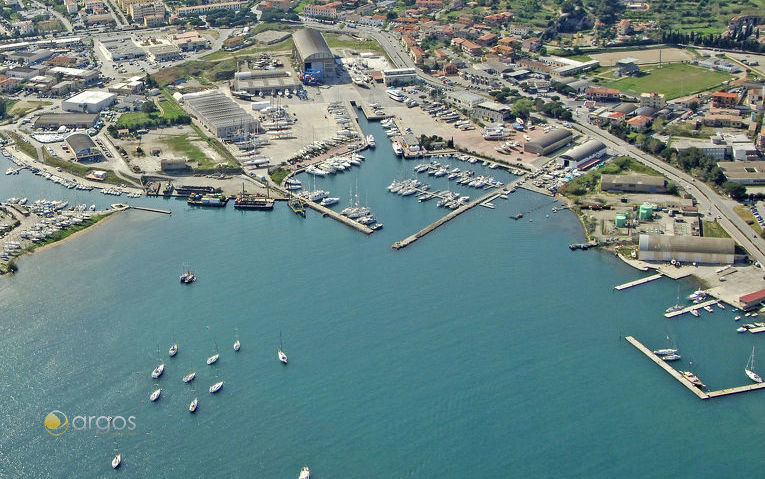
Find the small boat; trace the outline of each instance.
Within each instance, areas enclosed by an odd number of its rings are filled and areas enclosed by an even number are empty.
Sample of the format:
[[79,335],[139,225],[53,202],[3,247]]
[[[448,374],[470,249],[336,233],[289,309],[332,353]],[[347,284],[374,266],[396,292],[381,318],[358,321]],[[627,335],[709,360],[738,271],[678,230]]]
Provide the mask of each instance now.
[[370,226],[370,230],[371,229],[374,231],[378,230],[383,228],[383,224],[381,223],[375,223],[374,225]]
[[112,461],[112,465],[113,469],[115,469],[119,468],[121,464],[122,456],[121,454],[117,454],[113,459]]
[[195,372],[191,372],[182,378],[184,383],[188,383],[194,380],[196,376],[196,374]]
[[223,386],[224,382],[222,381],[220,381],[211,386],[210,385],[209,392],[213,394],[219,391]]
[[150,401],[154,402],[158,400],[161,394],[161,388],[160,388],[151,393],[150,397]]
[[743,333],[747,331],[748,329],[742,326],[743,327],[739,327],[735,330],[739,333]]
[[340,199],[336,197],[327,197],[323,199],[322,198],[320,205],[323,206],[328,207],[326,206],[331,206],[338,203]]
[[310,479],[310,470],[308,466],[306,464],[301,470],[298,479]]
[[196,279],[195,275],[190,271],[187,271],[180,275],[180,282],[186,284],[188,284],[193,283]]
[[704,306],[704,309],[708,312],[713,313],[714,311],[709,305],[705,305],[707,306]]
[[193,401],[190,403],[189,408],[189,412],[191,413],[195,413],[198,407],[198,398],[195,397]]
[[667,361],[673,361],[681,359],[681,355],[677,354],[671,354],[661,357],[662,360]]
[[676,349],[667,348],[665,349],[654,350],[653,353],[660,356],[671,355],[675,354],[679,351]]
[[234,351],[239,351],[241,346],[240,342],[238,339],[234,342],[233,347]]
[[207,364],[210,365],[214,364],[219,358],[219,354],[216,353],[216,354],[212,356],[207,359]]
[[156,367],[153,371],[151,376],[155,379],[159,378],[163,373],[165,368],[165,364],[163,363]]
[[680,371],[683,375],[684,378],[690,382],[695,386],[701,388],[706,386],[697,376],[690,371]]
[[698,310],[694,309],[695,310],[691,310],[690,313],[695,316],[698,317],[700,316],[700,312],[699,314]]
[[170,348],[169,351],[169,355],[170,357],[174,357],[177,354],[178,350],[178,346],[177,344],[173,344]]
[[286,364],[288,363],[288,359],[285,353],[280,349],[279,349],[277,355],[278,353],[278,358],[281,363]]
[[723,309],[725,309],[725,307],[721,302],[717,302],[719,303],[716,303],[718,307],[718,308]]
[[734,321],[739,321],[741,320],[741,316],[739,315],[738,315],[734,317]]
[[376,141],[374,135],[371,134],[367,136],[367,141],[370,148],[375,148],[376,146]]
[[746,365],[745,370],[746,375],[753,381],[757,383],[762,383],[763,379],[754,371],[754,346],[751,355]]

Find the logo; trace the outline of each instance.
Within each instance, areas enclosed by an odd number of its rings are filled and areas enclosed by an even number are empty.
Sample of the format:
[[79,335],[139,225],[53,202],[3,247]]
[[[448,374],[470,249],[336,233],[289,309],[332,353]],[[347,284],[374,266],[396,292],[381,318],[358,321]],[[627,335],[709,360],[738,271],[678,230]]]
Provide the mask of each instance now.
[[58,410],[54,410],[45,417],[43,423],[45,428],[48,433],[54,436],[59,436],[68,430],[70,425],[73,430],[78,431],[97,431],[97,433],[132,434],[136,427],[135,416],[124,417],[119,415],[115,416],[85,416],[79,415],[73,416],[71,423],[65,413]]
[[69,428],[69,422],[67,416],[62,412],[58,410],[53,410],[44,418],[44,427],[48,433],[54,436],[60,436]]

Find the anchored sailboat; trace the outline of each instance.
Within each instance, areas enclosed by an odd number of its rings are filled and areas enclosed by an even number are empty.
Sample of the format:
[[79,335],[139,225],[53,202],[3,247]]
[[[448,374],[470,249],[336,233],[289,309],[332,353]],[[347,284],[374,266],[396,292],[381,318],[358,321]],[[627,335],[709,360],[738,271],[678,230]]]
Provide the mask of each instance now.
[[752,353],[749,359],[745,368],[745,372],[748,377],[753,381],[757,383],[762,383],[763,379],[754,371],[754,346],[752,349]]

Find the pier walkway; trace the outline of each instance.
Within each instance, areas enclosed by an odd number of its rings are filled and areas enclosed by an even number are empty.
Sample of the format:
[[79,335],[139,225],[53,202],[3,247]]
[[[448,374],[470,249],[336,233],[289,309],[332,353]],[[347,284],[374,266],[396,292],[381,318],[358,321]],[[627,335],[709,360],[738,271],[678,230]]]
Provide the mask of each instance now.
[[393,243],[392,248],[398,250],[406,247],[413,243],[452,219],[482,203],[491,201],[504,192],[504,188],[499,190],[490,192],[483,196],[458,208],[414,234],[402,240]]
[[679,372],[664,361],[632,336],[627,336],[625,339],[654,362],[685,386],[701,399],[709,399],[762,389],[765,389],[765,383],[757,383],[707,392],[706,392],[695,386]]
[[170,215],[173,211],[153,208],[144,207],[138,206],[132,206],[132,205],[128,207],[128,209],[132,209],[157,213]]
[[391,116],[387,114],[382,114],[382,115],[375,113],[373,109],[365,102],[361,102],[357,104],[355,101],[350,101],[350,106],[357,106],[361,109],[365,116],[368,121],[372,121],[381,120]]
[[680,310],[667,313],[664,315],[666,318],[670,318],[684,314],[694,310],[702,309],[706,306],[710,306],[715,304],[720,301],[716,299],[712,299],[698,304],[694,304]]
[[626,289],[643,284],[659,279],[664,276],[661,273],[653,275],[647,277],[630,282],[615,286],[615,290],[622,290]]
[[[310,208],[322,214],[322,216],[327,216],[355,229],[366,234],[370,234],[374,231],[367,226],[362,224],[335,211],[305,198],[301,198],[304,204]],[[289,191],[280,186],[273,186],[271,187],[288,197],[293,196]]]

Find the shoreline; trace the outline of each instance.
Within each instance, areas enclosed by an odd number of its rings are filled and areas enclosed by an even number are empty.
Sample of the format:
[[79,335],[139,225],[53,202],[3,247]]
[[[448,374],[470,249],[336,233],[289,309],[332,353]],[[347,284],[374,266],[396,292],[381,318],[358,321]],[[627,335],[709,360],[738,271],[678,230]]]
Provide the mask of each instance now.
[[65,243],[71,239],[80,236],[80,234],[91,231],[95,228],[106,223],[110,219],[116,217],[125,210],[113,210],[100,215],[98,217],[95,223],[79,230],[61,239],[42,245],[33,247],[32,249],[26,250],[21,254],[8,262],[8,268],[4,271],[0,271],[0,278],[14,273],[18,270],[17,261],[25,256],[34,254],[36,252],[42,251],[48,248],[60,245]]

